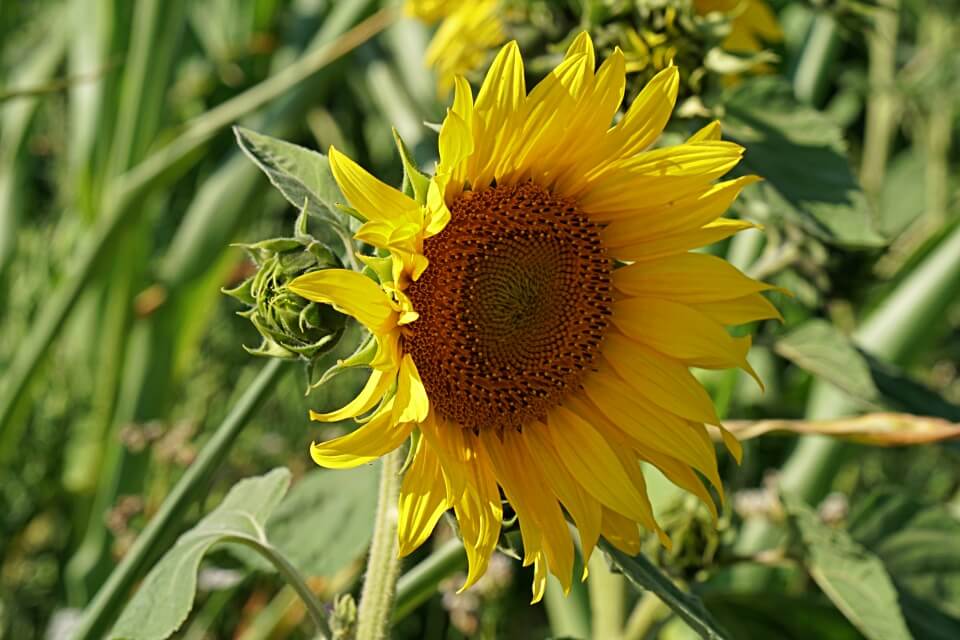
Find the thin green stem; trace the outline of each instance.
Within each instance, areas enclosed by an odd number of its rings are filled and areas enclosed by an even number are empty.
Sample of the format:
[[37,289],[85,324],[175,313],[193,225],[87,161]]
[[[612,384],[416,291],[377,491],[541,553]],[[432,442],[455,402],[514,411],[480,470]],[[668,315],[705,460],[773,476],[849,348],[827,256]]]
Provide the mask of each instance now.
[[653,627],[669,613],[669,608],[653,592],[647,591],[642,596],[632,612],[627,622],[623,636],[623,640],[643,640]]
[[829,83],[829,72],[839,53],[841,43],[838,26],[834,17],[827,13],[819,13],[813,22],[793,74],[794,93],[800,101],[817,106],[821,104],[825,96]]
[[179,528],[183,515],[198,493],[222,462],[237,436],[286,369],[284,360],[271,360],[264,367],[220,425],[164,501],[156,514],[147,524],[130,550],[116,567],[86,609],[72,640],[85,640],[102,637],[131,586],[146,572],[150,558],[160,544],[172,537]]
[[237,537],[232,540],[241,543],[254,549],[270,561],[281,575],[296,592],[305,605],[307,612],[316,628],[319,637],[325,640],[328,627],[325,614],[322,606],[299,572],[285,557],[269,544],[241,537]]
[[382,640],[388,637],[388,627],[391,617],[400,567],[397,531],[397,508],[401,478],[400,472],[405,458],[405,450],[401,447],[382,458],[382,466],[377,509],[366,573],[357,615],[356,640]]
[[456,573],[465,569],[467,565],[467,557],[462,541],[458,538],[452,538],[424,560],[398,579],[393,617],[394,624],[403,619],[434,595],[440,582]]
[[896,69],[896,50],[899,21],[899,0],[881,0],[879,9],[874,13],[874,28],[868,31],[869,59],[869,95],[867,106],[861,169],[861,182],[866,193],[876,201],[883,182],[897,118],[897,100],[894,88]]
[[592,637],[615,640],[622,636],[625,611],[625,579],[622,574],[612,572],[609,568],[605,557],[599,553],[594,553],[589,562],[589,574],[588,586],[591,614]]
[[5,376],[5,385],[0,401],[0,457],[13,450],[19,439],[20,429],[8,430],[9,424],[38,368],[102,259],[106,256],[121,229],[136,218],[143,208],[138,206],[146,192],[186,169],[185,160],[198,151],[219,131],[288,91],[307,78],[368,40],[394,22],[396,10],[385,9],[378,12],[329,44],[305,55],[276,74],[194,120],[178,137],[131,170],[118,178],[105,201],[107,208],[99,218],[87,241],[82,243],[77,256],[71,260],[71,273],[53,292],[36,317],[33,329],[17,353]]

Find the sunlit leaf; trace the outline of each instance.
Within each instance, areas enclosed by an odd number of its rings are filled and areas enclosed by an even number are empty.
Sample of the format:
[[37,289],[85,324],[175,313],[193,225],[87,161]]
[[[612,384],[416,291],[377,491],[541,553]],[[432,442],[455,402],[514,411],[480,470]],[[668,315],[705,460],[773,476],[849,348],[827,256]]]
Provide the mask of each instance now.
[[907,627],[898,602],[898,594],[881,560],[852,539],[846,531],[828,526],[819,520],[815,512],[800,500],[785,494],[783,500],[790,522],[798,534],[804,564],[811,576],[820,588],[846,617],[870,640],[911,640],[912,636]]
[[109,637],[113,639],[136,640],[162,640],[171,636],[184,623],[192,608],[196,593],[197,575],[203,556],[215,545],[226,542],[239,542],[257,546],[268,546],[265,529],[267,519],[281,500],[289,485],[291,475],[287,469],[280,468],[258,477],[241,480],[229,492],[220,505],[179,538],[176,544],[151,571],[124,610]]

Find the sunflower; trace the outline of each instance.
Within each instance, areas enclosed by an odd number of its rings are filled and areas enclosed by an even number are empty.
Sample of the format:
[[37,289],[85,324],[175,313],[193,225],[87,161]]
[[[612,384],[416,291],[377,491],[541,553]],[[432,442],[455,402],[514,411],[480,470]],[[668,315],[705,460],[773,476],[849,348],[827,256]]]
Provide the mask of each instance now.
[[[595,71],[594,47],[586,32],[575,39],[562,62],[527,95],[519,47],[513,41],[500,49],[475,99],[465,79],[456,78],[454,101],[441,126],[436,174],[411,197],[384,184],[334,148],[328,154],[333,175],[353,210],[366,220],[355,237],[381,250],[377,256],[362,256],[371,275],[333,268],[300,276],[289,285],[295,293],[352,315],[370,331],[376,347],[366,358],[372,373],[357,397],[341,409],[310,417],[321,422],[355,418],[361,426],[347,435],[310,447],[315,462],[331,469],[365,464],[395,449],[417,432],[412,461],[403,478],[398,513],[399,549],[404,556],[426,541],[443,512],[453,509],[470,563],[464,590],[483,574],[499,537],[506,502],[518,518],[526,565],[534,565],[533,600],[541,599],[549,571],[570,589],[575,552],[567,517],[577,526],[584,558],[588,558],[601,535],[628,554],[640,552],[640,526],[670,543],[654,518],[640,463],[648,463],[717,512],[708,484],[723,498],[714,447],[704,424],[721,426],[711,399],[688,368],[741,368],[755,375],[747,361],[750,337],[732,337],[724,327],[779,316],[760,292],[770,287],[747,277],[719,258],[691,251],[753,226],[748,222],[720,217],[753,176],[718,182],[742,157],[743,148],[722,139],[715,121],[678,146],[651,149],[671,115],[679,84],[675,66],[654,77],[615,126],[610,126],[625,93],[625,60],[619,48]],[[724,431],[726,447],[739,459],[739,443]]]
[[425,53],[425,65],[434,69],[437,75],[438,92],[445,97],[453,86],[457,76],[467,74],[480,68],[486,62],[491,51],[506,40],[505,28],[499,12],[498,0],[479,0],[475,2],[461,2],[453,0],[406,0],[405,9],[407,14],[429,23],[441,22]]

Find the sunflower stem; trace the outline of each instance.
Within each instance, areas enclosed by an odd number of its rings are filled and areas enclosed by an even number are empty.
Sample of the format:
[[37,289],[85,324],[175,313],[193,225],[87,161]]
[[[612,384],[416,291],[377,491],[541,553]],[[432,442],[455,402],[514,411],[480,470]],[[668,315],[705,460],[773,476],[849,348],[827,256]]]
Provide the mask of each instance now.
[[652,591],[645,591],[629,617],[623,635],[623,640],[643,640],[656,624],[669,614],[669,608]]
[[400,566],[397,531],[397,507],[401,478],[401,470],[405,457],[405,451],[403,446],[383,457],[377,509],[366,574],[359,605],[355,640],[382,640],[388,637],[387,631],[392,612]]
[[625,579],[622,574],[611,571],[605,557],[601,554],[595,552],[589,560],[589,574],[588,586],[591,614],[592,637],[614,640],[621,638],[625,613]]

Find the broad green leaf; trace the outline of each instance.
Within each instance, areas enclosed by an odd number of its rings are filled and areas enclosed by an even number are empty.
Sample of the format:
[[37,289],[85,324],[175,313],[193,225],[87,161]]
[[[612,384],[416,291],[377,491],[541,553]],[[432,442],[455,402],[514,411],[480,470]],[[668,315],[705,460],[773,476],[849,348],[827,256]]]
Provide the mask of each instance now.
[[[280,503],[267,523],[267,533],[272,545],[305,574],[311,576],[331,576],[361,557],[367,550],[372,534],[376,503],[379,472],[379,463],[334,472],[318,469],[310,472],[294,485],[287,497]],[[238,548],[243,560],[261,570],[272,570],[273,566],[249,549]]]
[[926,630],[919,638],[960,637],[960,519],[942,505],[923,503],[895,487],[879,489],[860,502],[851,514],[848,526],[851,536],[881,558],[900,589],[905,613],[911,626],[922,624]]
[[769,638],[779,640],[809,640],[813,638],[828,638],[832,640],[860,640],[862,636],[826,598],[809,595],[797,595],[771,590],[760,592],[709,592],[702,595],[705,605],[734,638],[753,639]]
[[820,521],[816,513],[798,498],[785,494],[782,499],[791,524],[797,532],[806,568],[819,587],[846,617],[869,640],[911,640],[911,636],[898,603],[898,594],[891,578],[880,559],[855,541],[844,530],[830,527]]
[[246,155],[264,172],[271,182],[291,204],[300,209],[307,203],[307,212],[328,220],[334,220],[333,214],[338,211],[337,205],[347,203],[334,179],[326,156],[315,151],[240,127],[233,127],[239,145]]
[[697,596],[683,591],[677,587],[671,579],[649,561],[642,553],[632,557],[619,550],[602,538],[599,545],[609,556],[615,568],[625,575],[629,581],[642,590],[649,590],[655,594],[678,616],[693,630],[703,638],[710,640],[725,640],[731,637],[714,619]]
[[203,557],[215,544],[227,542],[238,542],[269,547],[265,530],[266,521],[280,501],[289,486],[290,472],[284,468],[278,468],[262,476],[241,480],[228,493],[221,504],[200,521],[196,526],[182,535],[174,546],[151,571],[124,610],[109,637],[113,639],[136,640],[162,640],[171,636],[185,621],[193,605],[197,582],[197,574]]
[[871,406],[889,406],[916,414],[940,417],[952,422],[960,422],[960,407],[949,402],[936,392],[911,379],[904,373],[891,365],[881,362],[862,351],[846,336],[826,320],[815,319],[805,323],[777,342],[774,348],[776,352],[803,369],[838,387],[858,400]]
[[769,77],[747,80],[730,91],[724,103],[725,114],[722,120],[725,136],[745,146],[747,151],[736,171],[761,175],[766,180],[743,194],[747,203],[754,201],[774,215],[780,215],[825,241],[845,247],[876,247],[886,242],[874,229],[870,207],[849,165],[841,130],[828,116],[796,101],[788,84],[781,79]]

